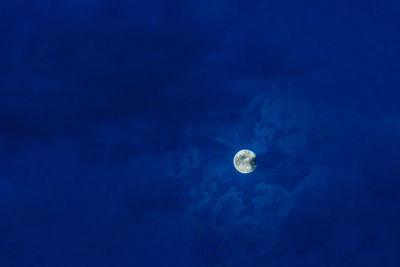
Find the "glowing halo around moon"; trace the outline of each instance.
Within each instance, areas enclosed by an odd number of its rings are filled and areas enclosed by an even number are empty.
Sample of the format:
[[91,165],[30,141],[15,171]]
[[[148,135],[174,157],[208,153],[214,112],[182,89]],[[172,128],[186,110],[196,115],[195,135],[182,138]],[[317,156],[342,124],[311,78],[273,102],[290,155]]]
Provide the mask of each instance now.
[[246,174],[253,172],[255,170],[257,163],[257,159],[255,153],[249,150],[243,149],[236,153],[233,162],[235,169],[241,173]]

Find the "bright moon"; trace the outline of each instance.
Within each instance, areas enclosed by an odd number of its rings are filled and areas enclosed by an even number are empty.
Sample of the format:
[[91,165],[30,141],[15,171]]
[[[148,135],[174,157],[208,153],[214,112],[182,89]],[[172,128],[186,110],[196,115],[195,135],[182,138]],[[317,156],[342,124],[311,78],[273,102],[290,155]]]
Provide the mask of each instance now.
[[237,171],[238,171],[245,174],[251,173],[256,167],[257,163],[257,159],[255,153],[249,150],[239,150],[241,151],[237,152],[234,158],[233,163]]

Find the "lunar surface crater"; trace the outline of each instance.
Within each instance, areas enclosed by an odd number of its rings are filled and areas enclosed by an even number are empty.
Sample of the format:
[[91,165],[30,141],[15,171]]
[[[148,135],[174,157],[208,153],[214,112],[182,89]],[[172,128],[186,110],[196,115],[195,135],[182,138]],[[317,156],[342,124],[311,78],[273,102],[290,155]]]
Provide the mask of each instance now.
[[256,168],[257,164],[257,159],[255,153],[249,150],[243,149],[236,153],[235,157],[233,162],[236,169],[238,171],[245,174],[252,172]]

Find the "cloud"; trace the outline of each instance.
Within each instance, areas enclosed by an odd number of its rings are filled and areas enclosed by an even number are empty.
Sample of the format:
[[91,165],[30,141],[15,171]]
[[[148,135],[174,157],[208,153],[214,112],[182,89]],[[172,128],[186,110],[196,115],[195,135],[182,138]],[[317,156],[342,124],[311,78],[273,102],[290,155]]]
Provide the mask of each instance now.
[[[399,218],[398,199],[398,118],[393,116],[380,123],[380,114],[373,118],[341,106],[320,104],[321,100],[333,96],[310,82],[310,88],[301,91],[297,83],[283,80],[309,73],[324,66],[321,60],[300,57],[297,52],[314,48],[317,44],[294,51],[285,48],[287,32],[305,47],[310,41],[303,29],[285,30],[286,24],[275,28],[255,27],[280,18],[264,15],[264,9],[271,15],[279,7],[265,9],[268,3],[261,1],[213,2],[217,7],[202,3],[152,1],[141,3],[121,0],[107,3],[100,1],[72,1],[55,5],[52,1],[0,3],[0,10],[7,10],[2,18],[0,65],[0,114],[1,148],[0,211],[8,217],[0,223],[0,229],[5,238],[0,244],[0,261],[26,264],[43,254],[55,256],[42,258],[42,265],[58,265],[60,258],[65,259],[64,265],[69,266],[86,257],[82,265],[120,264],[143,262],[156,266],[181,260],[181,266],[313,266],[376,265],[380,258],[396,261]],[[255,172],[248,176],[241,176],[233,170],[232,159],[235,151],[246,146],[258,153],[259,164]]]
[[372,197],[384,203],[392,203],[398,200],[398,192],[400,188],[400,182],[398,178],[400,174],[400,121],[398,117],[390,116],[383,120],[374,132],[368,137],[368,142],[365,157],[362,162],[362,173],[366,186]]
[[[266,41],[256,42],[252,40],[232,42],[232,35],[222,35],[217,40],[214,31],[204,25],[203,11],[181,0],[169,6],[162,1],[155,0],[147,3],[134,3],[127,1],[108,3],[93,1],[84,4],[73,2],[60,7],[47,2],[25,5],[21,3],[10,6],[8,15],[2,17],[2,23],[11,26],[12,31],[1,30],[2,40],[1,67],[4,71],[0,78],[3,87],[1,100],[1,132],[11,136],[48,138],[55,135],[77,136],[96,124],[123,121],[138,117],[153,122],[164,128],[182,129],[185,124],[205,123],[213,119],[228,123],[236,116],[230,113],[221,102],[240,108],[245,106],[255,93],[233,92],[229,82],[247,79],[273,79],[286,75],[292,75],[292,71],[286,68],[284,61],[290,58],[283,49]],[[295,68],[303,69],[302,62],[296,62]],[[205,91],[212,91],[213,97],[208,97]],[[24,13],[22,20],[16,18]],[[162,117],[158,110],[163,110]]]
[[[341,166],[341,161],[331,161],[324,158],[333,159],[340,155],[339,151],[329,154],[333,147],[343,143],[345,136],[336,134],[337,127],[333,124],[326,126],[327,113],[289,91],[269,89],[264,92],[259,100],[260,104],[252,104],[243,116],[247,116],[248,122],[221,126],[221,130],[217,129],[217,140],[223,140],[223,146],[214,149],[214,155],[221,154],[218,161],[213,161],[213,155],[206,155],[201,148],[189,149],[184,160],[185,164],[178,164],[182,170],[178,176],[185,180],[183,192],[190,204],[189,210],[194,219],[192,224],[198,259],[210,264],[235,264],[231,262],[264,266],[268,264],[282,266],[299,264],[308,265],[323,265],[333,250],[338,252],[330,257],[332,261],[338,264],[348,259],[351,254],[361,255],[365,252],[362,247],[363,239],[366,235],[365,225],[359,223],[364,217],[357,211],[368,199],[358,175],[359,170],[354,168],[350,174],[345,164]],[[235,140],[247,140],[242,136],[247,136],[249,144],[262,151],[258,155],[260,163],[253,175],[242,177],[237,176],[226,167],[227,162],[232,164],[226,153],[234,155]],[[228,134],[233,132],[243,135],[236,139]],[[255,134],[246,134],[249,127],[254,130]],[[357,145],[344,151],[350,151],[358,149]],[[354,262],[360,262],[358,255]],[[340,246],[343,242],[350,246]],[[212,135],[202,138],[214,138]],[[191,146],[189,140],[185,146]],[[352,135],[346,137],[352,139]]]

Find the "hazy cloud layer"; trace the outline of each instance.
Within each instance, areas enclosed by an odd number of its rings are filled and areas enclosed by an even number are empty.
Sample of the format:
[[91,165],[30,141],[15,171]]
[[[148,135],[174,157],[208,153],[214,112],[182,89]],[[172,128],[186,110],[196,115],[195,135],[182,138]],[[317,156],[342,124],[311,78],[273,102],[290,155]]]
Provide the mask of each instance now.
[[[398,266],[399,228],[400,125],[398,80],[399,40],[396,36],[394,0],[378,6],[373,3],[314,3],[308,6],[290,1],[177,1],[173,3],[157,0],[140,3],[124,0],[109,2],[96,0],[59,3],[48,1],[11,1],[0,4],[0,266],[349,266]],[[232,161],[235,152],[248,147],[258,155],[257,170],[249,175],[242,175],[233,170]]]

